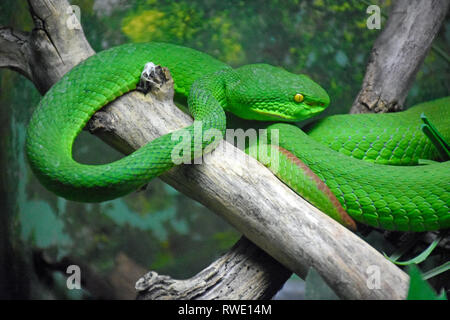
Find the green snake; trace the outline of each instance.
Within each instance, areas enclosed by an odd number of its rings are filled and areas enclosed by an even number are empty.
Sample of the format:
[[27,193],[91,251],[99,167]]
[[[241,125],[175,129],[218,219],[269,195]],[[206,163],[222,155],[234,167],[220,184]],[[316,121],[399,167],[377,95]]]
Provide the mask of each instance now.
[[[269,121],[295,122],[317,115],[327,107],[330,101],[326,91],[307,76],[293,74],[281,68],[263,64],[247,65],[234,69],[208,55],[189,48],[163,43],[127,44],[103,51],[85,60],[62,77],[44,96],[32,116],[27,130],[26,151],[31,168],[42,184],[58,195],[71,200],[87,202],[97,202],[113,199],[132,192],[172,167],[171,152],[180,139],[172,139],[172,133],[159,137],[124,158],[109,164],[93,165],[77,163],[72,156],[72,147],[75,139],[94,113],[113,100],[137,87],[144,67],[150,62],[169,68],[174,80],[175,98],[187,101],[190,112],[196,121],[202,121],[201,134],[212,128],[224,134],[226,127],[226,112],[230,112],[243,119]],[[326,118],[310,130],[309,136],[293,124],[283,123],[272,124],[268,129],[279,129],[279,146],[270,146],[270,151],[280,155],[280,167],[276,175],[294,190],[328,214],[345,224],[351,224],[347,214],[357,221],[389,230],[418,231],[442,229],[450,227],[450,161],[420,166],[394,166],[394,164],[416,164],[419,159],[436,157],[436,150],[420,130],[420,113],[425,112],[444,137],[449,138],[449,97],[416,106],[405,112],[379,115],[345,115]],[[192,125],[184,129],[191,135],[197,134]],[[202,148],[206,148],[212,141],[202,143]]]

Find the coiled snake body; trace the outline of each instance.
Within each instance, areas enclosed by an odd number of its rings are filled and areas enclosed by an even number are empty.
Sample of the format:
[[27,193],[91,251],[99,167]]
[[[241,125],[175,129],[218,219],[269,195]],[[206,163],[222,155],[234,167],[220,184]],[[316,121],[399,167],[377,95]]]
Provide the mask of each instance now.
[[[98,165],[80,164],[72,159],[72,146],[76,137],[96,111],[119,96],[136,88],[144,65],[149,62],[168,67],[174,79],[176,95],[187,97],[190,112],[195,119],[202,122],[202,133],[212,128],[224,132],[226,124],[225,110],[245,119],[280,121],[298,121],[318,114],[329,105],[328,94],[307,76],[292,74],[280,68],[262,64],[245,66],[235,69],[205,54],[188,48],[162,43],[124,45],[98,53],[75,67],[48,91],[34,113],[28,127],[26,149],[31,168],[43,185],[57,194],[71,200],[94,202],[113,199],[131,192],[172,167],[171,152],[178,142],[169,134],[154,140],[133,153],[113,163]],[[449,98],[444,98],[395,114],[373,115],[348,115],[326,118],[310,131],[311,138],[293,125],[283,123],[271,125],[268,129],[279,129],[280,148],[271,151],[280,153],[281,161],[277,175],[294,190],[325,211],[339,206],[353,218],[366,224],[387,229],[420,231],[446,228],[450,227],[450,161],[420,166],[395,166],[391,164],[416,164],[418,159],[436,157],[436,150],[420,130],[420,113],[424,111],[445,138],[449,137]],[[321,189],[321,182],[325,182],[332,194]],[[191,126],[185,129],[193,136],[195,130]],[[326,212],[343,223],[342,217]]]

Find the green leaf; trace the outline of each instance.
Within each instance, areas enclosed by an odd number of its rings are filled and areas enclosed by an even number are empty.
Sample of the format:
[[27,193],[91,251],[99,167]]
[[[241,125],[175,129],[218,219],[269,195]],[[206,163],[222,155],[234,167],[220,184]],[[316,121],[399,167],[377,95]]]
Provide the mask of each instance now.
[[419,269],[414,265],[409,266],[410,284],[408,293],[407,300],[448,300],[444,291],[438,296],[428,283],[428,282],[424,280]]
[[425,115],[423,112],[420,117],[424,123],[421,125],[421,129],[423,132],[430,140],[436,148],[444,161],[450,160],[450,147],[444,138],[439,132],[433,125]]
[[386,258],[394,264],[406,266],[407,265],[418,264],[426,260],[427,258],[435,248],[438,244],[442,238],[442,234],[434,240],[427,249],[417,256],[409,260],[400,262],[387,256],[385,253],[383,253]]
[[423,274],[423,278],[426,280],[427,280],[444,272],[450,270],[450,261],[448,261],[443,264],[428,271]]

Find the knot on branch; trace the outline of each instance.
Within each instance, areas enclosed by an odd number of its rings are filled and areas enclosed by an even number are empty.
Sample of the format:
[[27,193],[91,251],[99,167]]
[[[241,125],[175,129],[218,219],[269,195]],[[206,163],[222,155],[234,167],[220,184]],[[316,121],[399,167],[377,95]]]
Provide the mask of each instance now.
[[402,105],[396,100],[389,101],[382,98],[380,93],[372,91],[374,87],[370,86],[365,90],[361,90],[354,104],[359,108],[354,109],[352,113],[380,113],[397,112],[403,110]]
[[153,286],[158,283],[163,282],[168,282],[173,283],[173,279],[172,278],[168,276],[160,275],[156,272],[154,271],[150,271],[147,273],[137,281],[135,285],[135,289],[140,292],[145,291],[146,291]]

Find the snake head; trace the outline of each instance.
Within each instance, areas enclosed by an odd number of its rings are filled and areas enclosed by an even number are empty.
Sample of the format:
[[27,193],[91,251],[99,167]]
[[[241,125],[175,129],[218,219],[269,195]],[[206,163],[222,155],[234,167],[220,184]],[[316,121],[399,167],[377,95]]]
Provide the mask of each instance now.
[[291,73],[281,68],[265,64],[252,64],[236,69],[236,79],[228,83],[226,87],[228,102],[227,110],[242,118],[251,120],[272,121],[300,121],[314,116],[322,112],[329,104],[330,100],[328,95],[325,90],[306,75],[300,75]]

